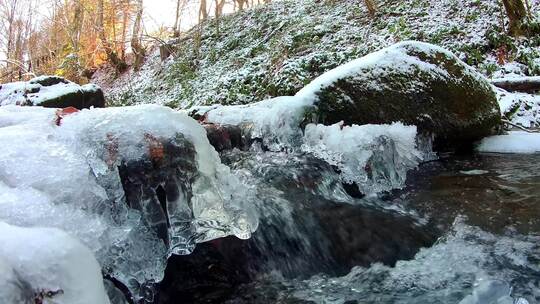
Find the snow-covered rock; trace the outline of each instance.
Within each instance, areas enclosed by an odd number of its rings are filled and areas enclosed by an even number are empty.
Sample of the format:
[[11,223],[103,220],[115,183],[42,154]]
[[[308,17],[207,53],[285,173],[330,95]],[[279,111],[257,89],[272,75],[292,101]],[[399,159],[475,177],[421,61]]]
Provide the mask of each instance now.
[[399,43],[343,65],[322,75],[301,90],[297,95],[314,101],[315,109],[310,115],[314,115],[319,122],[331,124],[343,121],[347,124],[373,124],[390,123],[400,121],[406,124],[416,125],[420,133],[435,135],[435,147],[454,149],[455,145],[466,144],[493,133],[494,128],[500,124],[500,113],[495,94],[487,80],[472,68],[465,64],[449,51],[437,46],[420,42],[408,41]]
[[97,85],[91,84],[81,86],[58,76],[41,76],[32,79],[27,82],[18,82],[8,83],[0,85],[0,106],[13,104],[22,106],[29,105],[56,108],[60,108],[73,107],[79,109],[94,107],[105,107],[105,100],[103,92]]
[[188,254],[194,249],[195,244],[228,235],[235,235],[240,238],[248,238],[257,226],[257,218],[250,208],[253,198],[230,173],[228,167],[221,164],[218,154],[209,143],[204,130],[195,120],[165,107],[147,106],[83,110],[66,116],[59,120],[57,110],[39,107],[2,106],[0,110],[0,142],[4,147],[0,160],[0,220],[13,225],[29,227],[40,226],[60,228],[78,238],[96,254],[105,274],[112,276],[127,286],[136,298],[141,297],[145,284],[162,280],[167,257],[171,254]]
[[23,228],[0,222],[0,285],[0,302],[8,304],[25,303],[90,304],[110,304],[104,287],[100,266],[90,249],[65,232],[54,228]]

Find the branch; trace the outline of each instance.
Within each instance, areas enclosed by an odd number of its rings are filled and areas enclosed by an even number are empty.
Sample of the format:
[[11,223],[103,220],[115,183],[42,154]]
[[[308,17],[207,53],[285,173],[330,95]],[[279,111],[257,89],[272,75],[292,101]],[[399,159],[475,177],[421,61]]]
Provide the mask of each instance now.
[[510,120],[506,119],[502,119],[502,122],[514,127],[515,127],[523,131],[530,133],[540,133],[540,130],[534,129],[528,129],[522,126],[511,122]]
[[492,79],[491,82],[494,86],[504,89],[511,92],[515,91],[526,92],[531,92],[540,91],[540,76],[531,76],[527,77],[504,78]]
[[143,37],[146,37],[157,41],[160,45],[160,46],[164,46],[167,50],[171,54],[176,58],[177,56],[176,50],[175,50],[171,47],[169,43],[158,37],[150,36],[152,35],[143,34]]

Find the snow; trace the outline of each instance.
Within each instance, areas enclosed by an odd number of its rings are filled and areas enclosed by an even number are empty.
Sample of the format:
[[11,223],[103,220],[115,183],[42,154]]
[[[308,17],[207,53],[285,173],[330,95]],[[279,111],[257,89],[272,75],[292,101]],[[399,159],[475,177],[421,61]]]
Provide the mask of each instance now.
[[[38,105],[45,101],[53,99],[72,93],[76,93],[82,90],[84,88],[70,81],[66,83],[61,82],[50,86],[43,86],[37,82],[47,78],[49,76],[40,76],[42,77],[37,77],[28,82],[17,82],[2,84],[0,88],[0,106],[11,105],[26,105],[28,102],[31,105]],[[95,91],[96,85],[88,85],[83,87],[88,89],[93,88]]]
[[514,153],[531,154],[540,152],[540,133],[531,133],[523,131],[511,131],[504,135],[500,135],[484,138],[477,147],[478,152],[506,153]]
[[496,85],[496,84],[505,83],[514,83],[535,82],[539,82],[540,84],[540,76],[525,76],[511,75],[507,75],[509,76],[499,78],[495,78],[491,80],[492,83]]
[[[144,106],[85,110],[63,117],[60,127],[56,125],[56,109],[10,106],[0,107],[0,142],[4,147],[0,157],[0,220],[12,225],[28,227],[42,226],[59,228],[82,241],[96,256],[104,271],[128,286],[136,299],[144,282],[156,282],[162,279],[168,255],[190,253],[197,242],[202,242],[228,235],[235,235],[240,238],[248,238],[257,226],[257,216],[250,208],[253,197],[220,161],[218,154],[209,143],[204,130],[197,122],[185,115],[164,107],[148,105]],[[180,134],[195,147],[196,175],[187,185],[177,185],[192,190],[189,202],[182,196],[173,202],[168,202],[170,227],[169,231],[171,243],[168,248],[148,225],[145,213],[128,208],[118,170],[120,163],[141,159],[148,152],[149,144],[145,139],[150,134],[156,138],[170,139]]]
[[72,304],[106,304],[110,303],[105,291],[100,267],[92,252],[78,240],[58,229],[48,228],[24,228],[10,225],[0,222],[0,281],[0,299],[2,303],[41,303],[36,299],[43,298],[45,303]]
[[[419,51],[426,54],[442,53],[448,57],[458,59],[457,57],[447,50],[431,44],[415,41],[404,41],[365,56],[347,63],[329,71],[318,77],[298,92],[296,96],[312,99],[316,99],[316,93],[325,88],[330,86],[338,80],[350,77],[358,77],[361,79],[366,79],[365,75],[368,74],[376,78],[381,78],[390,73],[399,72],[405,73],[420,70],[430,73],[433,77],[446,78],[450,76],[447,71],[435,65],[422,60],[416,56],[408,55],[407,52],[414,51]],[[364,84],[375,89],[382,89],[381,85],[378,81],[375,81]]]
[[540,95],[536,95],[532,94],[515,92],[508,92],[502,89],[498,88],[496,89],[499,105],[503,116],[510,120],[513,123],[528,128],[540,127]]
[[2,84],[0,88],[0,107],[9,104],[23,104],[27,99],[23,96],[26,91],[35,90],[39,89],[40,85],[36,84],[30,85],[25,82],[15,82],[11,83]]
[[356,183],[364,193],[376,193],[402,187],[405,183],[407,171],[416,167],[423,158],[422,153],[416,149],[416,126],[405,126],[401,123],[396,123],[389,125],[359,125],[346,126],[339,123],[330,126],[310,124],[306,126],[302,149],[304,151],[310,153],[338,168],[342,180],[347,183]]
[[[506,62],[502,65],[498,65],[498,70],[491,75],[493,80],[500,79],[511,79],[516,78],[516,79],[524,77],[528,69],[526,65],[516,62]],[[495,62],[498,60],[494,57],[490,58]]]
[[283,96],[248,105],[226,106],[210,109],[207,113],[206,121],[217,124],[232,125],[248,125],[252,128],[251,136],[254,138],[261,138],[263,142],[270,150],[277,151],[289,149],[293,146],[298,144],[301,136],[301,131],[299,127],[304,113],[311,105],[313,101],[296,97],[287,96]]
[[33,105],[39,105],[45,101],[54,99],[63,96],[81,91],[81,86],[71,82],[67,83],[60,83],[49,86],[40,86],[39,92],[30,94],[26,95]]

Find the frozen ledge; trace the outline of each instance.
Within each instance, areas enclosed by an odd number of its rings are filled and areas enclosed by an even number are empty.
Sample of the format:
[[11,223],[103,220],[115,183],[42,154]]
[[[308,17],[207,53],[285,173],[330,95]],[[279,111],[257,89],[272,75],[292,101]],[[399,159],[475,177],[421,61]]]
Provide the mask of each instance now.
[[477,147],[477,151],[481,152],[500,153],[510,153],[531,154],[540,152],[540,133],[531,133],[523,131],[511,131],[504,135],[500,135],[484,138]]

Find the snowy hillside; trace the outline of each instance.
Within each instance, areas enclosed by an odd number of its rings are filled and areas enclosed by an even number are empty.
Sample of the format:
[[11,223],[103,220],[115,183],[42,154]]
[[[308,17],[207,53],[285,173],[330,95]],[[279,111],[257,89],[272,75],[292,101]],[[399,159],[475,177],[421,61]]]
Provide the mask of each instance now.
[[[321,1],[304,0],[278,2],[222,18],[217,31],[215,21],[211,21],[202,26],[200,42],[200,48],[195,47],[199,41],[197,28],[172,46],[176,52],[164,62],[160,61],[159,50],[154,50],[140,72],[128,71],[115,80],[113,73],[105,69],[97,72],[93,81],[103,87],[111,104],[122,105],[145,103],[157,103],[182,108],[198,105],[219,104],[243,104],[281,95],[293,95],[306,84],[322,73],[354,59],[402,40],[418,40],[440,45],[452,51],[468,64],[476,67],[487,76],[520,75],[538,75],[540,71],[540,37],[515,39],[505,34],[501,26],[503,9],[497,0],[472,1],[458,0],[430,1],[426,0],[406,1],[391,0],[381,1],[377,16],[371,18],[360,0],[341,1],[333,5]],[[533,7],[540,5],[540,0],[532,0]],[[533,17],[540,20],[540,11]],[[500,65],[501,59],[506,64]]]

